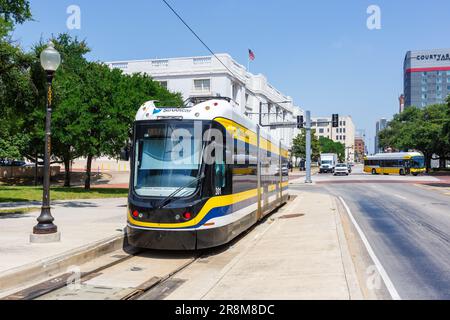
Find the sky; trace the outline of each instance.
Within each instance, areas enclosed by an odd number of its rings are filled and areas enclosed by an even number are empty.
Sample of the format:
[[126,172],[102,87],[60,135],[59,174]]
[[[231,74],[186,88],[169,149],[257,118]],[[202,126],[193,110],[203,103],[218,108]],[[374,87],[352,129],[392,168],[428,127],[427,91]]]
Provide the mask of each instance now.
[[[373,149],[376,121],[382,117],[391,118],[398,110],[398,98],[403,90],[403,61],[407,50],[442,48],[449,48],[450,14],[450,1],[446,0],[325,0],[319,1],[286,0],[167,0],[171,4],[215,53],[227,53],[246,67],[249,47],[257,57],[250,67],[253,74],[261,73],[267,76],[269,82],[286,95],[293,97],[295,103],[305,110],[311,110],[313,116],[329,116],[334,113],[352,116],[357,129],[365,129],[369,150]],[[68,0],[30,0],[34,20],[17,27],[14,37],[25,50],[30,50],[35,42],[65,31],[86,41],[92,50],[88,56],[90,60],[103,61],[175,57],[205,55],[210,54],[160,0]],[[367,10],[370,5],[377,5],[381,11],[381,29],[369,30],[367,23],[368,16]],[[68,30],[66,23],[69,16],[67,10],[70,5],[77,5],[81,12],[80,30]]]

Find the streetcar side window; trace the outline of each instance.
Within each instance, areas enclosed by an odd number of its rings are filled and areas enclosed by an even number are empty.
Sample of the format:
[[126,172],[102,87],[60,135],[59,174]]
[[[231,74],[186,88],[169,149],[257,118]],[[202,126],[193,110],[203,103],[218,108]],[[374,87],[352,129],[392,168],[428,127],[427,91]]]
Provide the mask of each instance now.
[[224,162],[222,160],[222,163],[215,163],[215,183],[216,189],[218,188],[222,189],[226,187],[226,166]]

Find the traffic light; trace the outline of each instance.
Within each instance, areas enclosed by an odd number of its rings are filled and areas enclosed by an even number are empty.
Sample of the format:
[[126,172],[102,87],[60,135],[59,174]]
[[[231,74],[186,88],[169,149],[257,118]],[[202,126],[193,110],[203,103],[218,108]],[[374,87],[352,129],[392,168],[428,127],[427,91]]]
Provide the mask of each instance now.
[[300,129],[304,128],[304,116],[297,116],[297,128]]
[[339,126],[339,115],[337,114],[333,114],[332,117],[332,127],[334,128],[338,128]]

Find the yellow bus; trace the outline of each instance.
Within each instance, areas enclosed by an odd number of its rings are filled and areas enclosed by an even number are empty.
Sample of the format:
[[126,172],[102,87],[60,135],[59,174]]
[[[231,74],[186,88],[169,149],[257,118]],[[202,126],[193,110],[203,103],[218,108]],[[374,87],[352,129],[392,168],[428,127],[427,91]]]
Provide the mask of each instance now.
[[365,157],[364,162],[364,172],[374,174],[393,174],[406,175],[411,174],[415,176],[426,171],[425,166],[425,160],[423,154],[416,152],[402,152],[400,153],[383,153]]

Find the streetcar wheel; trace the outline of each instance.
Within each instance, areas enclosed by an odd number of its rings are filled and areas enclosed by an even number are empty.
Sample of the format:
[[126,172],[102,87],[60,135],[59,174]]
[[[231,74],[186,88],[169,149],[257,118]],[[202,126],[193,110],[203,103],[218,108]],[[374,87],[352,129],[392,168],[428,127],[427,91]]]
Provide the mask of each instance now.
[[402,168],[399,173],[401,176],[405,175],[404,171]]
[[376,169],[372,169],[372,175],[376,175],[377,174]]

